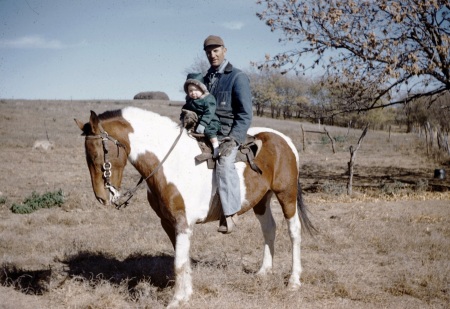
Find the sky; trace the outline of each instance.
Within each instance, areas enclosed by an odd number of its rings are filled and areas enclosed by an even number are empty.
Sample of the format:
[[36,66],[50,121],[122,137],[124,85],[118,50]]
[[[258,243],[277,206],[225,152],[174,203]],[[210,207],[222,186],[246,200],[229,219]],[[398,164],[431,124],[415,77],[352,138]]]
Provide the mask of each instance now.
[[256,17],[256,12],[263,11],[263,6],[257,4],[255,0],[73,0],[0,0],[0,99],[128,100],[141,91],[164,91],[171,100],[183,101],[185,97],[182,86],[186,78],[186,70],[200,57],[204,57],[203,41],[210,34],[222,36],[227,48],[227,59],[235,66],[242,69],[251,69],[250,61],[263,61],[266,54],[274,55],[288,48],[278,43],[279,33],[272,33],[269,27]]

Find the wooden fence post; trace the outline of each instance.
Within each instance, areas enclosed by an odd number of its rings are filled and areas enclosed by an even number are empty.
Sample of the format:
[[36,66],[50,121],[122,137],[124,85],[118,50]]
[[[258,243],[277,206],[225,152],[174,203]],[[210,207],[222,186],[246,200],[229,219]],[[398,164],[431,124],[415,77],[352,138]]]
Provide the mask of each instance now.
[[429,147],[429,136],[426,124],[424,124],[424,128],[425,138],[426,146],[427,156],[431,155],[430,154]]
[[391,140],[391,125],[389,125],[389,135],[388,142],[392,141]]
[[305,131],[304,130],[303,125],[301,125],[302,135],[303,151],[307,150],[306,149],[305,135]]
[[336,153],[335,150],[335,145],[334,140],[331,136],[329,132],[327,131],[325,127],[324,126],[324,130],[330,140],[332,144],[332,149],[334,154]]

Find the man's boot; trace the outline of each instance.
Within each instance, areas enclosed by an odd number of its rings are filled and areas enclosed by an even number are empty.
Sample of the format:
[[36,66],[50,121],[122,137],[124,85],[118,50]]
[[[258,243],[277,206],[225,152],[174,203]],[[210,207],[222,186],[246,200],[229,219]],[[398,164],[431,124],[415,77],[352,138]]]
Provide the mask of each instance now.
[[222,216],[220,220],[220,225],[218,229],[218,233],[219,232],[227,234],[231,233],[237,226],[238,218],[238,216],[236,212],[234,215],[228,216]]

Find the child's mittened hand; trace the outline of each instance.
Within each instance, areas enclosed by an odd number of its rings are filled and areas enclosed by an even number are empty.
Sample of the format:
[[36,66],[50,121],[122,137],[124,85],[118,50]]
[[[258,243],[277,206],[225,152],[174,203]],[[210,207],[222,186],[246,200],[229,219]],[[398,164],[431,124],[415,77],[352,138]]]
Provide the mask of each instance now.
[[196,133],[203,134],[205,129],[206,128],[202,125],[200,124],[197,126]]
[[190,130],[195,126],[198,121],[198,117],[196,113],[192,111],[184,109],[182,109],[182,112],[180,116],[180,121],[181,119],[184,129],[185,127],[188,131]]

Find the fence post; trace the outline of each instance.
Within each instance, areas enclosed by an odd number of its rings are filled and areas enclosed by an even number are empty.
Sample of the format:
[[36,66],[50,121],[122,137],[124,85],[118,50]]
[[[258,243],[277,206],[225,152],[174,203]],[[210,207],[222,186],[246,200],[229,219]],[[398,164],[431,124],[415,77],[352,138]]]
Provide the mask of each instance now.
[[335,145],[334,140],[331,136],[329,132],[327,131],[325,127],[324,126],[324,130],[326,134],[330,140],[332,145],[332,149],[334,154],[336,153],[335,150]]
[[303,123],[301,126],[302,133],[302,137],[303,151],[307,150],[306,149],[305,134],[304,128],[303,127]]

